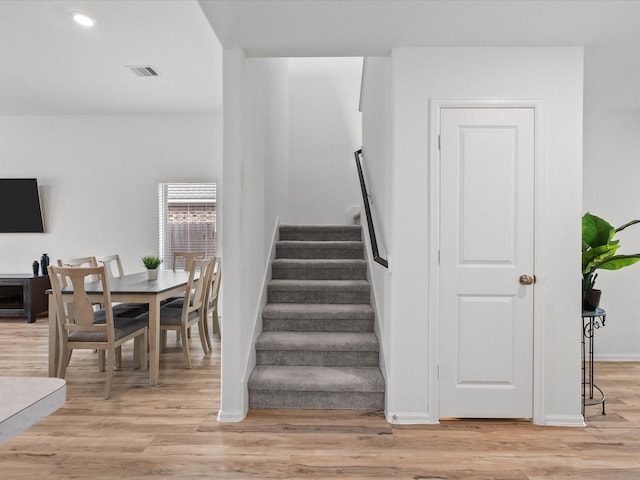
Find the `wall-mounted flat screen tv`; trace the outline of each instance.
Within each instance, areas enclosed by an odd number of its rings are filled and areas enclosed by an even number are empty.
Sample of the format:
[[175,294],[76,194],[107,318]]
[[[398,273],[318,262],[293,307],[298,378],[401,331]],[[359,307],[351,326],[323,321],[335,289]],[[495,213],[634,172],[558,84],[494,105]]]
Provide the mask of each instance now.
[[37,179],[33,178],[6,178],[0,180],[0,233],[44,233],[44,227],[41,209]]

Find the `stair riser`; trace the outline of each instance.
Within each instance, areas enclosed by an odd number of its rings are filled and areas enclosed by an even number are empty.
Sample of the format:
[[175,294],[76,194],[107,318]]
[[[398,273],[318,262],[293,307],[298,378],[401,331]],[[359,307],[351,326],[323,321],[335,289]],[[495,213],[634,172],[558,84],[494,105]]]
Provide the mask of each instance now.
[[353,291],[343,290],[322,290],[318,291],[308,290],[277,290],[268,288],[268,300],[272,303],[287,303],[334,304],[366,304],[370,303],[370,292]]
[[314,409],[334,409],[357,410],[384,410],[384,393],[380,392],[323,392],[278,391],[260,390],[249,390],[249,408]]
[[256,361],[258,365],[275,365],[322,366],[366,367],[374,367],[379,365],[379,355],[377,351],[347,351],[343,352],[329,351],[302,351],[280,350],[258,350],[256,353]]
[[366,280],[366,266],[332,267],[308,268],[302,268],[282,267],[274,265],[272,269],[272,279],[279,279],[304,280]]
[[342,248],[338,246],[335,247],[317,248],[313,246],[282,246],[276,245],[276,258],[281,259],[362,259],[364,258],[364,249],[360,247],[356,248]]
[[374,327],[373,320],[343,319],[332,320],[322,319],[263,319],[263,331],[287,331],[310,332],[314,331],[325,332],[373,332]]
[[361,233],[360,229],[355,230],[335,231],[293,231],[283,230],[281,227],[279,234],[279,240],[286,241],[361,241]]

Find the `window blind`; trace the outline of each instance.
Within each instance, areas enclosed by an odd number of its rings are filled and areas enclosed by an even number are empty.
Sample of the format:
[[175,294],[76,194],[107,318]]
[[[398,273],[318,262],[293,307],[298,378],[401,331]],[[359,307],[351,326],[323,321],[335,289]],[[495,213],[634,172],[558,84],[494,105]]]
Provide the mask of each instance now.
[[184,260],[179,258],[177,266],[172,264],[174,251],[204,251],[206,256],[215,256],[217,239],[216,230],[216,185],[212,183],[161,183],[158,189],[159,201],[159,237],[160,255],[164,259],[163,268],[173,268],[180,269],[184,268]]

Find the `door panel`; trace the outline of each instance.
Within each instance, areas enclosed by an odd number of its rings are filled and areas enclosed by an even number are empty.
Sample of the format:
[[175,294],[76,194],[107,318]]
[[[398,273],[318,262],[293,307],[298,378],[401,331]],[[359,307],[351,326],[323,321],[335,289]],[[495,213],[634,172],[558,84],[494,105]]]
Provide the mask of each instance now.
[[[514,133],[513,129],[504,127],[484,128],[461,126],[459,130],[460,144],[460,175],[458,188],[460,195],[459,227],[460,231],[460,262],[469,265],[487,263],[496,263],[513,264],[514,240],[513,222],[515,197],[514,187],[515,179],[515,167],[513,163]],[[491,229],[490,235],[486,230],[489,225]],[[486,218],[489,211],[492,219]]]
[[441,113],[441,196],[440,287],[440,417],[508,418],[532,416],[533,352],[533,286],[520,285],[518,279],[521,274],[533,275],[534,113],[533,108],[443,108]]
[[[459,333],[458,346],[458,375],[456,381],[458,386],[464,388],[474,388],[491,385],[508,385],[513,383],[513,328],[512,319],[514,315],[514,306],[513,297],[493,297],[489,299],[485,296],[459,296],[457,327]],[[479,317],[484,320],[478,322]]]

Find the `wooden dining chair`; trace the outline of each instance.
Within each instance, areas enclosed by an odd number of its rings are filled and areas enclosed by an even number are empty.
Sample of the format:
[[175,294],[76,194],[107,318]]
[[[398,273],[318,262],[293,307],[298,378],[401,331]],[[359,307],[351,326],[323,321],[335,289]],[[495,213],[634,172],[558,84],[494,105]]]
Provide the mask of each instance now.
[[86,256],[84,257],[69,258],[63,259],[58,259],[57,262],[58,266],[63,267],[67,266],[72,267],[86,266],[93,267],[98,267],[96,256]]
[[[57,259],[57,265],[60,267],[97,267],[98,265],[97,260],[95,256],[88,256],[84,257],[80,257],[61,259]],[[68,286],[66,282],[66,278],[63,278],[63,285],[64,287]]]
[[197,258],[205,258],[206,253],[202,251],[173,251],[173,271],[177,270],[179,265],[184,271],[189,271],[191,266],[192,261]]
[[107,274],[110,278],[119,277],[124,275],[124,271],[121,260],[118,254],[111,254],[113,255],[108,255],[98,258],[98,262],[104,265],[106,269]]
[[210,350],[212,350],[209,330],[208,327],[208,317],[211,313],[213,332],[221,340],[221,331],[219,323],[218,300],[219,291],[221,282],[222,270],[220,259],[214,257],[215,261],[213,266],[211,269],[211,277],[210,288],[205,303],[204,323],[206,339]]
[[[203,352],[208,354],[208,346],[204,334],[203,316],[204,312],[204,301],[210,279],[210,270],[213,264],[211,258],[193,260],[189,274],[184,297],[173,301],[161,307],[160,312],[160,328],[161,332],[172,330],[180,333],[184,358],[187,368],[191,370],[191,362],[189,348],[188,330],[197,324]],[[147,318],[147,313],[139,318]],[[180,307],[176,303],[180,301]]]
[[[149,310],[149,305],[145,303],[131,302],[121,302],[119,303],[114,303],[113,306],[114,315],[118,317],[133,318],[145,313]],[[97,260],[99,264],[104,264],[106,272],[110,279],[124,276],[124,271],[119,254],[112,254],[110,255],[102,256]]]
[[212,290],[214,281],[214,277],[219,268],[219,265],[217,257],[211,257],[211,263],[206,281],[206,291],[204,292],[203,305],[201,310],[202,322],[202,326],[205,340],[207,345],[208,351],[212,351],[212,347],[208,322],[208,317],[210,310],[210,300],[212,297]]
[[[194,259],[199,258],[205,258],[205,252],[199,251],[173,251],[173,261],[172,266],[174,271],[178,270],[179,265],[183,271],[189,271],[192,263]],[[171,297],[162,304],[165,305],[180,299],[182,296],[177,296]],[[177,335],[178,340],[181,334],[178,330]],[[184,265],[181,264],[184,262]]]
[[[65,267],[49,266],[49,275],[51,283],[61,343],[57,376],[64,379],[74,349],[90,349],[107,353],[106,381],[105,386],[105,399],[110,398],[116,359],[116,350],[129,340],[134,340],[134,366],[147,370],[147,352],[148,320],[143,319],[135,320],[115,317],[111,305],[111,295],[109,287],[109,279],[104,266],[94,267]],[[95,278],[102,282],[102,292],[97,300],[104,306],[103,310],[96,311],[86,292],[85,283]],[[63,293],[63,278],[66,278],[72,289],[72,293]]]
[[[57,259],[57,265],[60,267],[97,267],[98,265],[97,260],[95,256],[88,256],[84,257],[80,257],[61,259]],[[62,277],[63,287],[67,287],[68,286],[66,277]],[[94,303],[94,307],[98,309],[102,308],[102,305],[99,303]],[[87,279],[90,281],[94,281],[97,279],[95,277]]]

